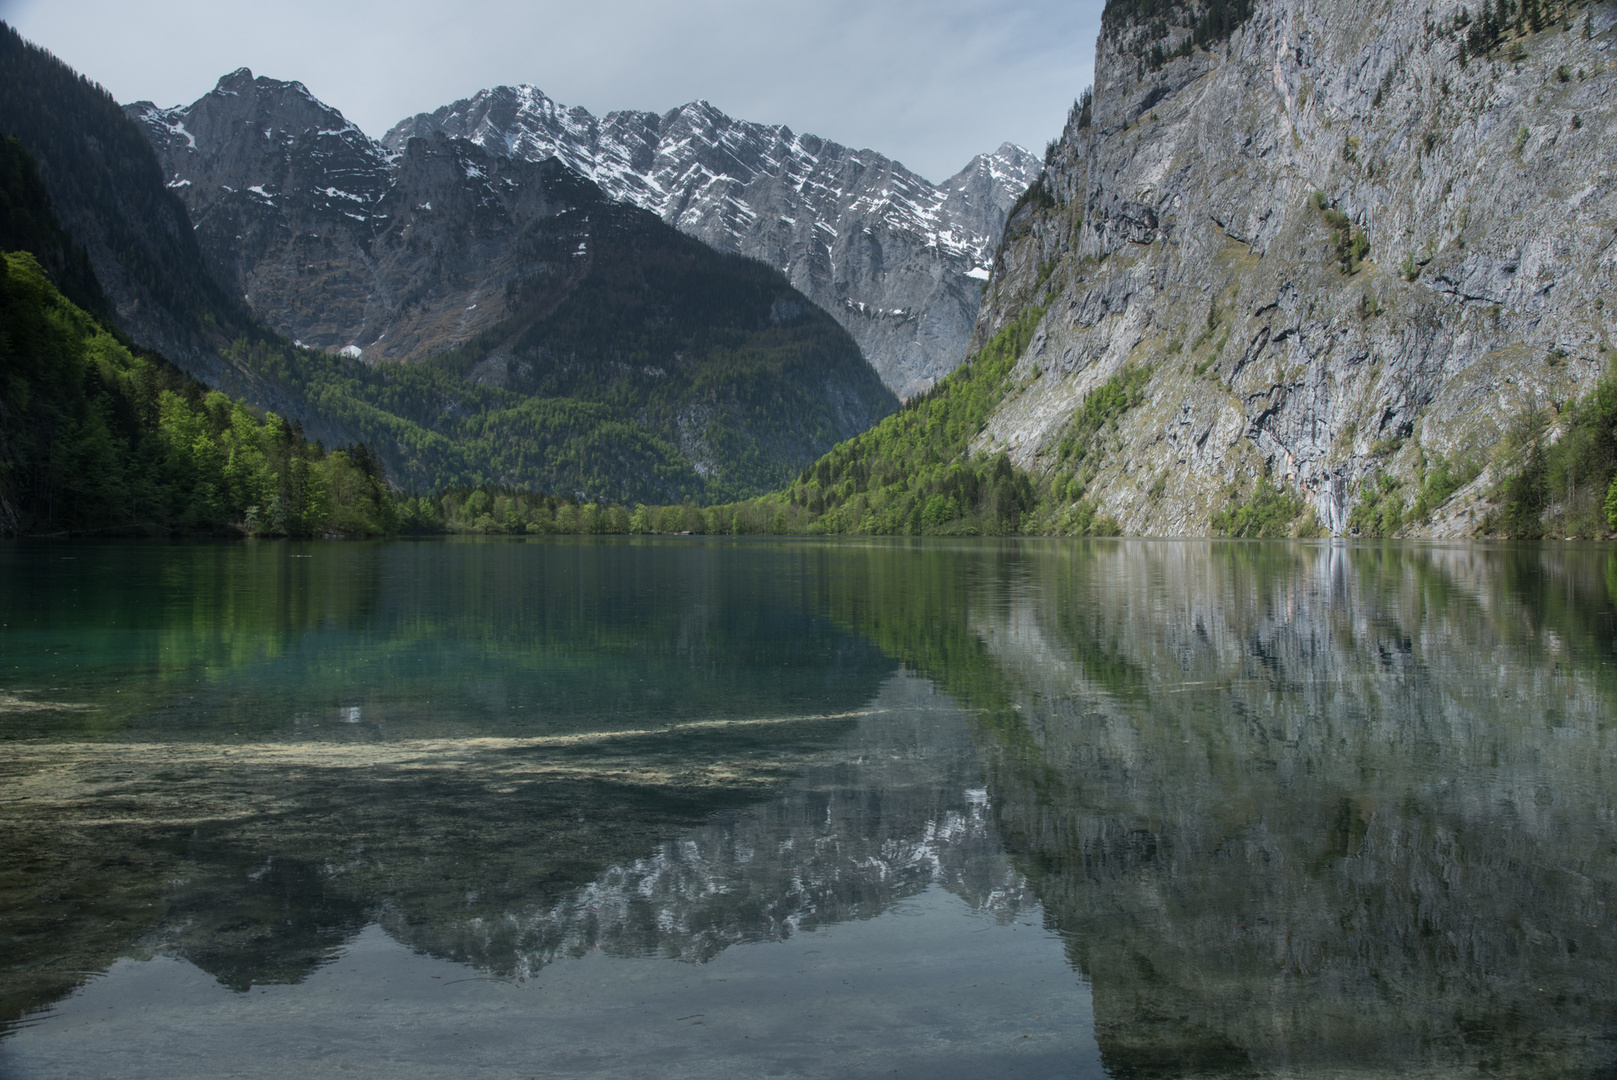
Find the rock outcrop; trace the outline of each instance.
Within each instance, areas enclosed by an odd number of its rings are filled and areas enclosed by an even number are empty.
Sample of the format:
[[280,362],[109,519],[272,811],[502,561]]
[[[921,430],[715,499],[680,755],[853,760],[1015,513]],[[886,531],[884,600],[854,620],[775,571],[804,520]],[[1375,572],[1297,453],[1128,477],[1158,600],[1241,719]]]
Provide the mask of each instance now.
[[300,83],[258,78],[243,68],[222,78],[214,90],[185,109],[159,109],[144,101],[125,109],[148,133],[169,176],[168,185],[183,198],[204,255],[214,276],[274,328],[304,345],[364,357],[367,361],[421,359],[490,329],[509,313],[506,286],[541,269],[531,248],[537,232],[545,232],[550,246],[574,247],[582,236],[582,218],[571,228],[563,215],[579,206],[585,185],[566,184],[565,171],[502,161],[465,142],[423,140],[412,153],[389,154],[335,110],[317,101]]
[[[1548,423],[1606,371],[1615,315],[1605,300],[1617,272],[1613,23],[1611,4],[1525,3],[1509,25],[1486,27],[1461,5],[1392,0],[1365,8],[1315,0],[1256,0],[1222,41],[1204,34],[1208,19],[1242,6],[1229,3],[1155,4],[1111,0],[1098,45],[1093,103],[1074,110],[1044,175],[1009,220],[975,336],[978,344],[1031,304],[1045,308],[1042,321],[1013,378],[1018,386],[980,435],[979,449],[1007,449],[1015,462],[1045,475],[1062,471],[1058,448],[1070,417],[1091,390],[1130,365],[1150,370],[1143,403],[1120,418],[1103,460],[1084,463],[1085,495],[1132,534],[1194,534],[1265,475],[1306,504],[1326,531],[1342,534],[1365,497],[1411,499],[1437,467],[1470,481],[1413,530],[1448,536],[1474,532],[1497,474],[1511,464],[1499,451],[1509,432],[1535,412]],[[1560,495],[1570,503],[1604,497],[1590,488]]]

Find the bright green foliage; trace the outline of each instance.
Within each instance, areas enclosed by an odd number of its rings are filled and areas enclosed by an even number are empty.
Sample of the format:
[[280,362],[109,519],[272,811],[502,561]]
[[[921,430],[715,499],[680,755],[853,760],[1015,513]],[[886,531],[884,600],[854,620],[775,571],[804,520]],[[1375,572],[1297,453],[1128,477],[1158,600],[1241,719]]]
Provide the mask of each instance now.
[[1210,523],[1213,530],[1222,535],[1235,538],[1280,538],[1317,532],[1317,527],[1307,529],[1304,519],[1306,508],[1303,498],[1270,481],[1269,476],[1261,476],[1250,499],[1232,498],[1225,508],[1213,516]]
[[210,393],[160,360],[132,352],[93,317],[62,296],[30,253],[12,253],[0,258],[0,533],[101,532],[213,533],[239,531],[269,535],[367,534],[391,531],[393,504],[374,457],[363,446],[328,454],[275,414],[260,415],[217,392]]
[[640,534],[751,535],[782,534],[794,531],[786,515],[759,500],[704,507],[689,503],[664,506],[637,505],[631,510],[623,505],[576,501],[566,496],[545,495],[504,486],[486,485],[475,487],[456,487],[428,496],[404,496],[398,502],[398,528],[403,534],[604,535]]
[[1069,424],[1060,459],[1078,470],[1060,469],[1041,479],[1013,465],[1006,454],[972,456],[969,446],[1013,387],[1009,378],[1045,312],[1030,306],[993,338],[982,351],[923,395],[872,429],[841,444],[809,467],[784,491],[755,500],[700,510],[690,507],[640,508],[632,517],[634,531],[727,533],[993,535],[1032,533],[1108,536],[1120,534],[1118,523],[1083,498],[1086,483],[1105,456],[1119,417],[1143,401],[1149,369],[1126,368],[1090,393]]
[[486,485],[477,487],[454,487],[429,496],[405,496],[399,501],[399,531],[410,534],[459,533],[527,535],[570,534],[625,534],[636,530],[629,512],[622,506],[605,506],[599,503],[579,503],[569,498],[545,495],[503,486]]
[[1144,389],[1151,375],[1148,368],[1130,367],[1118,373],[1087,395],[1079,409],[1074,415],[1058,446],[1058,460],[1063,463],[1070,460],[1077,464],[1096,461],[1105,454],[1104,434],[1115,430],[1121,416],[1144,401]]
[[1483,531],[1527,538],[1549,535],[1596,536],[1617,528],[1612,484],[1617,483],[1617,371],[1609,371],[1585,397],[1561,407],[1561,437],[1551,444],[1547,435],[1548,417],[1542,410],[1524,416],[1504,442],[1501,456],[1515,459],[1515,467],[1504,475],[1494,494],[1502,505],[1483,523]]
[[[1082,497],[1106,457],[1120,417],[1143,402],[1151,369],[1129,366],[1090,392],[1060,435],[1057,452],[1058,471],[1050,483],[1046,531],[1075,535],[1104,536],[1120,535],[1121,530],[1115,520],[1099,513],[1097,508]],[[1153,498],[1161,497],[1161,488],[1153,493]]]
[[1432,512],[1447,502],[1455,492],[1469,483],[1481,473],[1482,465],[1473,457],[1440,457],[1434,462],[1430,463],[1424,468],[1421,487],[1409,515],[1410,520],[1423,523],[1429,521]]
[[1043,314],[1043,308],[1027,308],[974,357],[930,390],[867,432],[841,444],[805,470],[786,491],[760,501],[759,514],[772,524],[779,515],[793,532],[884,534],[997,534],[1017,532],[1038,502],[1032,477],[1011,465],[1006,457],[971,456],[968,448],[1010,388],[1009,376]]
[[1335,258],[1342,272],[1349,275],[1356,273],[1363,261],[1369,255],[1370,246],[1367,234],[1344,214],[1328,205],[1323,195],[1316,193],[1315,201],[1332,233]]
[[1401,492],[1401,482],[1395,477],[1385,474],[1380,474],[1364,485],[1359,502],[1349,515],[1348,524],[1350,531],[1367,538],[1385,538],[1394,536],[1406,521],[1404,497]]

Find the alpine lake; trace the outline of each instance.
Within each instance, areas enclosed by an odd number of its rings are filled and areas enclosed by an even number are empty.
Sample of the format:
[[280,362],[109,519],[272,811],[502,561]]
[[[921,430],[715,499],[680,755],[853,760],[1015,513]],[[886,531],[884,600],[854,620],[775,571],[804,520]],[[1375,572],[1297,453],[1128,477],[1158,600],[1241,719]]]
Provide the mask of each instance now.
[[6,542],[0,557],[0,1078],[651,1077],[1610,1077],[1617,1058],[1617,553],[1610,546],[1002,539],[858,540],[621,537],[305,543]]

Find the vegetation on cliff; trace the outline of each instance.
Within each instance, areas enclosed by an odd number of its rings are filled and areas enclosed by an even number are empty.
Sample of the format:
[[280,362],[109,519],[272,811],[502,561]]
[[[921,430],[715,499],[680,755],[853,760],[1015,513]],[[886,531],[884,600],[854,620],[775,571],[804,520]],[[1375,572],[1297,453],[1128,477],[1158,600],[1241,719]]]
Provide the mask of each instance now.
[[1095,388],[1066,429],[1058,466],[1042,477],[1014,465],[1005,453],[989,454],[972,448],[991,414],[1016,387],[1011,376],[1044,312],[1029,306],[976,355],[927,392],[869,430],[841,443],[806,469],[786,489],[754,499],[703,507],[691,503],[626,507],[586,504],[495,488],[461,489],[407,502],[400,519],[406,529],[518,533],[597,532],[744,534],[954,535],[1115,535],[1117,524],[1084,498],[1084,485],[1109,451],[1107,437],[1122,414],[1139,404],[1147,372],[1130,368]]
[[32,254],[17,251],[0,257],[0,515],[0,534],[76,532],[308,535],[384,533],[394,529],[393,502],[374,457],[362,446],[329,453],[274,413],[260,414],[216,391],[211,392],[160,359],[137,352],[55,289]]
[[1558,23],[1569,29],[1574,14],[1590,5],[1588,0],[1485,0],[1480,10],[1474,17],[1467,6],[1463,8],[1451,18],[1451,31],[1461,43],[1456,57],[1463,66],[1469,57],[1486,57],[1509,40],[1535,34]]
[[1499,448],[1501,478],[1494,487],[1497,509],[1483,521],[1481,532],[1523,538],[1550,536],[1597,536],[1617,528],[1617,371],[1609,371],[1585,397],[1561,406],[1558,438],[1551,440],[1551,410],[1535,410],[1521,417]]
[[[1102,32],[1112,39],[1122,41],[1126,38],[1125,49],[1152,71],[1160,69],[1166,61],[1178,56],[1188,56],[1197,48],[1208,49],[1228,39],[1252,14],[1253,0],[1108,0],[1102,13]],[[1175,45],[1164,46],[1176,29],[1189,29]]]
[[654,221],[655,235],[646,235],[646,214],[632,210],[619,231],[609,219],[597,224],[596,268],[564,297],[536,297],[493,330],[450,352],[421,363],[371,365],[296,347],[267,335],[238,338],[226,351],[232,362],[296,393],[350,438],[376,446],[396,484],[419,491],[488,485],[559,493],[582,502],[709,502],[755,496],[778,487],[845,434],[898,405],[843,330],[796,295],[778,274],[751,260],[712,252]]

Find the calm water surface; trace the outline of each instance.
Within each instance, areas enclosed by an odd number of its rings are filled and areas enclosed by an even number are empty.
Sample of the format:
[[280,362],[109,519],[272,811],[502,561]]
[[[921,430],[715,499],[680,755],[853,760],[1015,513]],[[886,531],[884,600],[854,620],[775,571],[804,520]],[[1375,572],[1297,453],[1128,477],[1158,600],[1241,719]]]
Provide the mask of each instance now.
[[869,1077],[1614,1076],[1617,1063],[1617,556],[1608,548],[1099,541],[778,542],[698,539],[234,544],[0,544],[0,1077],[374,1076]]

